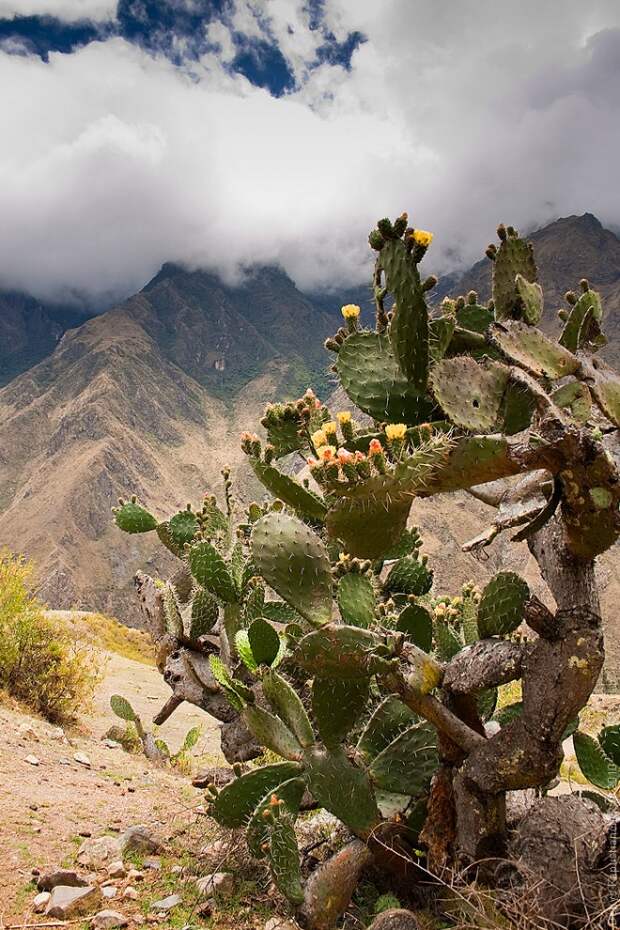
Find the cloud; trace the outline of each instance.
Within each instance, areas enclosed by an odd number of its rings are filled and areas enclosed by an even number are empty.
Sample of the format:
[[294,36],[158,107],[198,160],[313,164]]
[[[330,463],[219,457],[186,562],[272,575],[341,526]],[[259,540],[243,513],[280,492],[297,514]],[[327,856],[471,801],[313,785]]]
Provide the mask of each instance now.
[[[117,37],[93,43],[68,55],[52,54],[48,64],[33,56],[0,54],[0,87],[12,89],[0,112],[0,214],[0,283],[50,297],[84,294],[101,301],[133,292],[167,260],[215,269],[230,279],[252,262],[279,262],[302,287],[335,287],[368,279],[370,264],[365,235],[378,217],[408,209],[413,223],[437,234],[427,264],[444,271],[479,258],[500,219],[528,229],[561,215],[591,211],[608,223],[620,223],[617,163],[620,146],[620,10],[616,0],[556,5],[524,0],[519,5],[490,7],[481,0],[419,2],[415,0],[324,0],[319,28],[298,0],[238,1],[207,33],[211,51],[180,68]],[[261,39],[270,34],[296,77],[295,91],[276,98],[229,68],[240,36]],[[367,37],[346,65],[320,61],[318,51],[328,34],[341,43],[355,30]]]
[[75,22],[86,20],[96,22],[113,20],[116,14],[117,0],[0,0],[0,18],[7,18],[33,16],[50,16],[66,22]]

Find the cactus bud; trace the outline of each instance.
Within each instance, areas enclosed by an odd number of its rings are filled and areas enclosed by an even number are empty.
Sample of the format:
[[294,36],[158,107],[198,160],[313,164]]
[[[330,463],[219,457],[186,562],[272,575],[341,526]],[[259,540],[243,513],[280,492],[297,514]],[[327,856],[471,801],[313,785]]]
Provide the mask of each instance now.
[[462,310],[465,306],[465,301],[464,297],[460,296],[456,298],[455,303],[455,308],[457,312]]
[[264,462],[268,465],[272,463],[275,457],[275,447],[271,444],[266,444],[264,452]]
[[394,233],[397,237],[401,237],[407,228],[408,220],[408,214],[404,211],[397,219],[394,223],[393,227]]
[[378,221],[377,226],[378,230],[385,239],[391,239],[395,238],[394,230],[391,222],[388,218],[384,218]]
[[474,290],[470,290],[467,295],[467,303],[471,305],[477,304],[478,300],[478,293]]
[[582,278],[579,282],[583,292],[586,293],[590,290],[589,282],[586,278]]
[[338,342],[332,337],[328,337],[324,342],[324,346],[328,351],[332,351],[338,353],[340,346]]
[[506,240],[507,236],[506,226],[502,223],[497,228],[497,234],[499,238],[502,242]]
[[376,251],[380,251],[383,246],[385,241],[381,233],[378,229],[373,229],[369,235],[368,240],[369,244],[372,249]]
[[560,309],[558,312],[558,317],[562,322],[566,322],[569,318],[569,313],[568,311],[564,309]]
[[564,296],[566,301],[573,307],[577,302],[577,296],[572,290],[568,290]]
[[431,290],[438,284],[438,279],[436,275],[431,275],[426,278],[422,284],[422,288],[423,292],[427,292]]

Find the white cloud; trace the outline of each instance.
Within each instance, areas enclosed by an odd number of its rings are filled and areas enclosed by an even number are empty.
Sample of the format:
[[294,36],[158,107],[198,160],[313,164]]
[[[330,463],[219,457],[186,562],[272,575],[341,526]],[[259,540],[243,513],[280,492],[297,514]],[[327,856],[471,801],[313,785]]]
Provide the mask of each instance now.
[[[0,92],[7,97],[0,107],[0,283],[57,297],[73,289],[97,297],[134,291],[167,260],[184,261],[234,275],[241,264],[279,261],[302,286],[323,286],[365,280],[370,271],[366,234],[378,216],[409,210],[413,223],[436,232],[429,263],[444,269],[479,258],[500,219],[527,228],[560,215],[593,211],[605,222],[620,223],[617,165],[620,139],[620,6],[613,0],[585,4],[564,0],[560,16],[556,5],[524,0],[520,5],[490,7],[481,0],[418,2],[414,0],[326,0],[326,22],[340,40],[356,28],[369,38],[353,55],[351,70],[328,64],[310,70],[323,35],[311,28],[298,0],[261,3],[262,20],[250,2],[239,0],[231,22],[209,28],[209,39],[221,49],[208,55],[189,74],[118,39],[94,43],[69,55],[52,54],[48,65],[35,58],[0,53]],[[279,100],[224,70],[232,55],[230,26],[259,36],[276,35],[299,80],[298,91]],[[299,28],[298,37],[287,31],[291,21]]]
[[0,0],[0,18],[12,18],[16,16],[51,16],[66,22],[74,22],[82,20],[101,21],[108,21],[115,18],[117,6],[117,0]]

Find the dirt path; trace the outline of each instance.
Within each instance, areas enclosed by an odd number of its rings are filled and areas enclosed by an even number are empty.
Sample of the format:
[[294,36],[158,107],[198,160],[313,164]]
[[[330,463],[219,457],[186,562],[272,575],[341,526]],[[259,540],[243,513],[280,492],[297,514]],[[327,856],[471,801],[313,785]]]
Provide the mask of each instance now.
[[[108,747],[102,738],[112,724],[121,722],[110,711],[109,696],[117,692],[128,698],[146,725],[171,693],[155,668],[112,654],[100,654],[105,675],[96,692],[92,713],[80,720],[78,727],[64,734],[46,722],[5,706],[0,707],[0,916],[6,922],[22,915],[33,894],[30,882],[32,868],[46,869],[69,864],[82,836],[118,831],[138,823],[147,823],[168,833],[171,824],[180,819],[195,819],[195,808],[202,802],[202,794],[191,787],[187,776],[152,766],[142,756],[128,754],[120,747]],[[202,763],[219,764],[224,760],[219,751],[219,733],[216,721],[185,705],[158,731],[174,751],[179,748],[189,727],[200,725],[203,734],[193,753]],[[76,762],[75,753],[87,753],[91,767]],[[29,764],[27,756],[35,756],[39,765]]]

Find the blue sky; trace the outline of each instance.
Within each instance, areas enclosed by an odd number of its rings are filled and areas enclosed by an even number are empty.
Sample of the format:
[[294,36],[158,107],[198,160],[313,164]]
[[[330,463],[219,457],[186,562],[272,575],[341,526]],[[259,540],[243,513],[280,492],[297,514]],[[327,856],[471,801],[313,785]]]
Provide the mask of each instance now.
[[336,289],[368,280],[371,259],[365,237],[377,218],[407,210],[414,225],[436,233],[427,262],[442,274],[478,260],[500,220],[529,230],[566,214],[593,212],[605,223],[620,226],[620,185],[616,182],[620,137],[620,4],[615,0],[523,0],[518,4],[491,4],[483,0],[152,0],[0,0],[0,287],[22,289],[41,297],[109,302],[136,291],[167,260],[210,269],[232,282],[252,263],[280,264],[302,288]]
[[[230,6],[225,0],[197,0],[188,4],[174,0],[119,0],[112,17],[99,21],[86,18],[66,20],[57,15],[22,15],[17,12],[19,4],[12,4],[16,11],[13,15],[0,17],[0,42],[13,43],[47,61],[52,52],[70,53],[91,42],[102,41],[118,36],[150,52],[163,54],[179,66],[190,57],[197,58],[217,46],[205,33],[209,23],[216,22],[231,23]],[[236,54],[227,65],[233,73],[243,74],[254,86],[263,87],[276,96],[293,90],[296,82],[295,76],[265,18],[263,36],[249,36],[232,27],[231,32]],[[323,20],[322,0],[311,0],[307,5],[309,29],[321,32],[321,40],[316,50],[315,68],[326,62],[348,68],[354,51],[365,38],[360,32],[352,31],[340,41],[327,29],[322,30]],[[182,55],[178,48],[181,41],[183,48]]]

